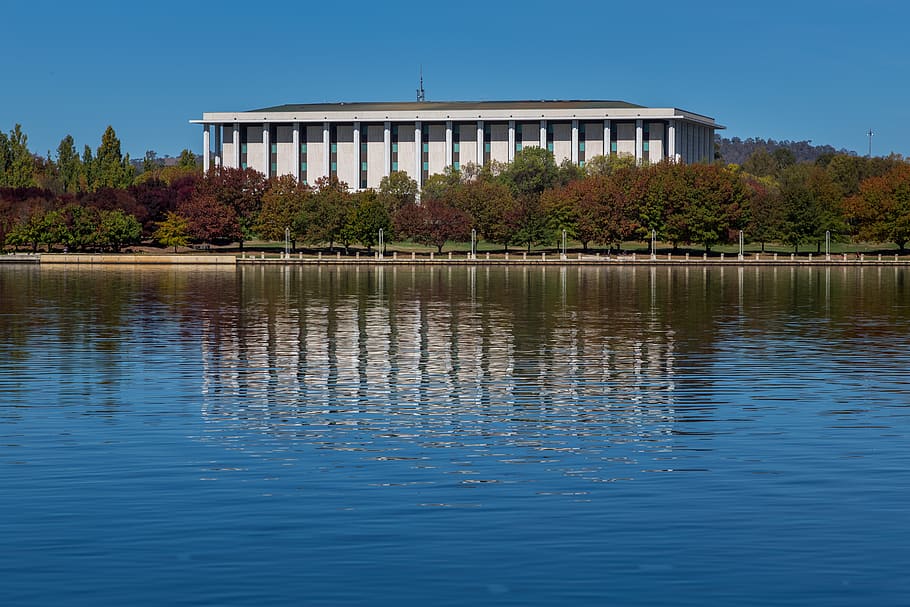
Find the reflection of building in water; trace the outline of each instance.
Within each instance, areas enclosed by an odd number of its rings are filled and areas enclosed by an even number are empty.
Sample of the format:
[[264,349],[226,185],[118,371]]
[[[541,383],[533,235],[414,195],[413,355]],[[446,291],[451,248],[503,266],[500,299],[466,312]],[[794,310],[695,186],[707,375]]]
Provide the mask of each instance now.
[[332,423],[358,425],[371,416],[414,416],[414,424],[455,423],[490,416],[498,420],[561,420],[603,433],[589,424],[605,423],[637,437],[665,433],[673,419],[675,335],[655,313],[605,315],[598,305],[576,305],[580,283],[570,270],[522,268],[508,270],[392,267],[361,270],[350,287],[306,273],[287,283],[286,292],[244,306],[233,321],[206,319],[202,341],[204,414],[245,418],[248,423],[277,429],[331,416]]

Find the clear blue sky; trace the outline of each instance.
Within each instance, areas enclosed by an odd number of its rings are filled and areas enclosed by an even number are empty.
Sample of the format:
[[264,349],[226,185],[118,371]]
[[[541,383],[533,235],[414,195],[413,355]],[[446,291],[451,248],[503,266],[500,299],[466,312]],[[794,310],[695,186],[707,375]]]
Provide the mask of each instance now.
[[672,2],[564,2],[377,2],[177,2],[41,1],[13,0],[3,8],[3,34],[0,38],[0,129],[7,131],[21,122],[34,152],[55,151],[61,137],[72,133],[80,150],[85,143],[96,149],[105,126],[112,124],[126,151],[139,158],[148,150],[176,156],[185,147],[201,152],[201,128],[186,122],[208,111],[246,110],[286,103],[413,100],[420,63],[423,67],[428,100],[538,99],[617,99],[650,106],[673,106],[707,114],[728,127],[724,135],[812,141],[866,153],[868,129],[874,129],[873,154],[910,154],[910,122],[905,116],[910,85],[910,4],[898,1],[791,0]]

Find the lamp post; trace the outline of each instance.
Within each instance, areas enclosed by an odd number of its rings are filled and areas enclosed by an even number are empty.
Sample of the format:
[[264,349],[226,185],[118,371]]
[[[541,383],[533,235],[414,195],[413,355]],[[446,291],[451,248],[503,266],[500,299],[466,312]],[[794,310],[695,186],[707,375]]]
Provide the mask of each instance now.
[[566,258],[567,248],[567,232],[564,228],[562,231],[562,258],[564,259]]
[[826,260],[830,260],[830,230],[826,231],[825,240],[825,248]]
[[652,229],[651,240],[651,260],[656,259],[656,230]]
[[470,255],[472,260],[476,258],[476,229],[472,228],[471,233],[471,246]]
[[384,229],[380,227],[378,235],[378,254],[379,260],[383,258],[384,234]]
[[743,230],[739,230],[739,258],[741,261],[744,257],[744,234]]
[[290,232],[289,227],[286,227],[285,232],[285,257],[289,259],[290,251]]

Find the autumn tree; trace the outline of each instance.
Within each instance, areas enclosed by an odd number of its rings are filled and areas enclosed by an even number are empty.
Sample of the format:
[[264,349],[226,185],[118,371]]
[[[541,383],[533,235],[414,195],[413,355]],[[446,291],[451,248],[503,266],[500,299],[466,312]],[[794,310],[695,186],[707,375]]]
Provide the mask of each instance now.
[[902,163],[883,175],[866,179],[860,185],[859,192],[844,202],[845,215],[856,234],[865,239],[880,242],[894,242],[903,253],[910,238],[910,165]]
[[[257,225],[258,215],[262,202],[262,198],[267,186],[267,181],[262,173],[249,168],[245,169],[221,167],[213,167],[210,171],[201,177],[196,183],[194,195],[204,200],[210,199],[231,210],[229,215],[236,224],[231,231],[242,249],[245,241],[254,235],[254,226]],[[228,214],[222,214],[222,219],[227,218]],[[188,214],[192,225],[194,221]]]
[[421,201],[419,205],[413,203],[403,206],[395,213],[394,220],[397,233],[405,235],[416,242],[429,246],[435,246],[440,254],[446,242],[450,240],[463,240],[468,238],[470,234],[470,219],[467,214],[442,200],[429,199]]
[[188,220],[189,226],[189,235],[192,239],[206,243],[233,242],[240,239],[240,230],[236,214],[233,208],[221,202],[211,194],[195,192],[190,198],[178,204],[177,212]]

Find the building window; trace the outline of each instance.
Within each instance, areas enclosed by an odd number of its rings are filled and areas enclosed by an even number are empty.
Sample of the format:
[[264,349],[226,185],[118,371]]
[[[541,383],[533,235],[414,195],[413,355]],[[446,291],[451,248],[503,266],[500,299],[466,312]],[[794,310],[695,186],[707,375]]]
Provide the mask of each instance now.
[[454,170],[458,171],[459,169],[460,171],[460,162],[458,161],[454,161],[453,166]]
[[361,164],[361,171],[367,171],[367,163],[366,161],[362,161]]
[[393,152],[391,153],[398,153],[398,143],[393,143],[391,147],[392,147],[391,151]]
[[516,152],[520,151],[522,150],[522,146],[523,144],[519,141],[517,141],[516,144]]
[[650,123],[644,123],[642,131],[642,161],[649,161],[650,157],[649,141],[650,141]]
[[337,143],[332,143],[331,145],[330,152],[333,153],[337,153]]
[[397,161],[393,161],[392,164],[392,171],[398,171],[399,169],[398,163]]

